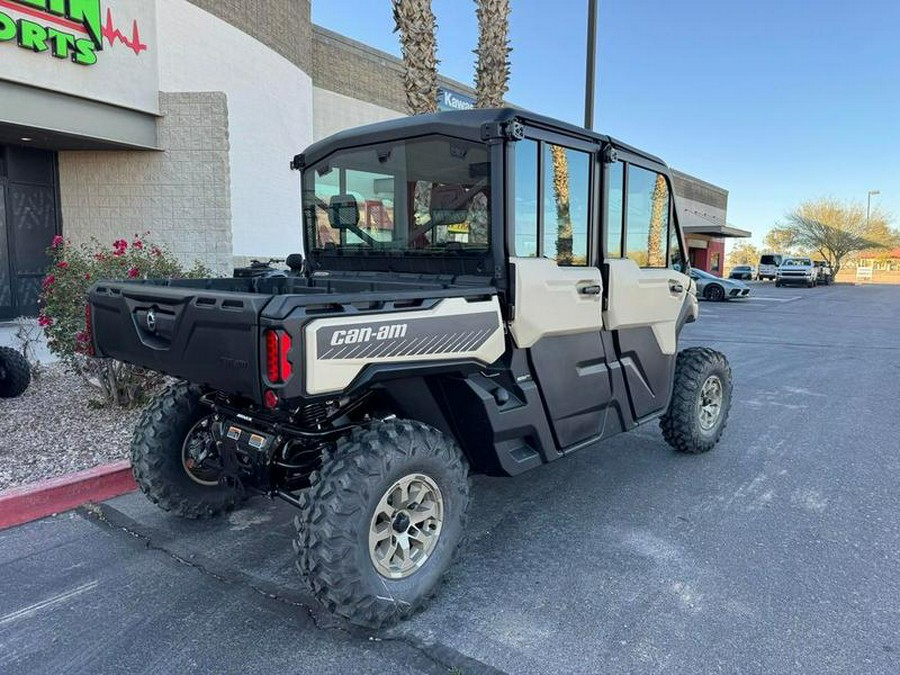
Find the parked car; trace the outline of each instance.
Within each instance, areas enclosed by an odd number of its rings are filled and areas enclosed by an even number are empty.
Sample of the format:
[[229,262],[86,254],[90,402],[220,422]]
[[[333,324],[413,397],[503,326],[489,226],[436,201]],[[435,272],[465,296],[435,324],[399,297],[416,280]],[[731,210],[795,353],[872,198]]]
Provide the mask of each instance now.
[[729,275],[729,279],[748,280],[756,280],[758,277],[758,270],[756,266],[750,265],[738,265],[732,269]]
[[776,273],[776,287],[793,284],[801,284],[811,288],[817,284],[818,274],[818,269],[810,258],[797,257],[793,258],[787,258],[783,260]]
[[761,256],[758,267],[758,278],[761,280],[767,279],[774,280],[776,279],[777,271],[783,260],[783,256],[780,254],[766,254]]
[[751,288],[739,280],[721,278],[701,270],[691,269],[690,273],[696,284],[698,297],[709,300],[718,301],[748,297]]
[[833,275],[833,271],[828,262],[826,261],[816,260],[814,263],[818,271],[817,280],[817,285],[830,285],[834,282]]

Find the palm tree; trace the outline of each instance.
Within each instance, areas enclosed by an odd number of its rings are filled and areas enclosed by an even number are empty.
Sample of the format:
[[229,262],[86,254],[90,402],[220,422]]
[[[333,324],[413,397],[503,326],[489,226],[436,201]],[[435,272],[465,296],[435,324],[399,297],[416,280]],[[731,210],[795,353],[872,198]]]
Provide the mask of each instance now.
[[395,27],[394,32],[399,32],[404,69],[404,85],[409,113],[414,114],[433,112],[437,111],[437,69],[438,61],[436,55],[436,21],[431,6],[430,0],[392,0]]
[[651,205],[651,214],[648,235],[648,259],[647,263],[649,267],[665,267],[663,241],[664,221],[668,213],[668,188],[665,178],[658,173],[655,185]]
[[553,168],[553,188],[556,205],[557,219],[557,264],[568,265],[573,262],[573,235],[570,211],[570,194],[568,162],[565,147],[550,144],[549,147],[551,152]]
[[503,105],[503,98],[508,88],[509,71],[510,67],[509,54],[511,50],[508,37],[509,27],[509,0],[475,0],[477,8],[476,12],[479,26],[479,38],[476,52],[476,106],[480,108],[499,107]]

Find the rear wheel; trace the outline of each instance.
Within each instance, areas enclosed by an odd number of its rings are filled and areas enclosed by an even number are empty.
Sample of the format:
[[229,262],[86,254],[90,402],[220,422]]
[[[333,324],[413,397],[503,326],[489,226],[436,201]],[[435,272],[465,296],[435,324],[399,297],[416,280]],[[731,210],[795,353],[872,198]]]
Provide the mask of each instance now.
[[709,451],[716,445],[725,428],[731,403],[732,387],[731,370],[725,355],[707,348],[692,348],[680,352],[677,357],[672,398],[668,409],[659,422],[665,439],[676,451],[695,454]]
[[720,301],[724,300],[725,296],[725,292],[723,287],[717,284],[712,284],[707,287],[704,294],[707,299],[713,301]]
[[215,444],[210,428],[212,417],[210,410],[200,402],[200,389],[185,383],[177,383],[155,398],[146,409],[138,423],[132,440],[131,455],[134,477],[144,494],[155,504],[164,510],[179,516],[194,519],[211,517],[232,509],[243,497],[236,487],[219,484],[220,471]]
[[311,476],[311,486],[301,497],[301,513],[296,517],[298,564],[316,598],[330,610],[361,626],[376,628],[395,623],[422,608],[434,594],[451,563],[463,533],[469,488],[467,464],[455,442],[436,430],[418,422],[395,420],[353,430],[324,461],[322,468]]
[[0,398],[11,398],[20,396],[29,386],[31,379],[30,367],[27,360],[20,352],[8,347],[0,347]]

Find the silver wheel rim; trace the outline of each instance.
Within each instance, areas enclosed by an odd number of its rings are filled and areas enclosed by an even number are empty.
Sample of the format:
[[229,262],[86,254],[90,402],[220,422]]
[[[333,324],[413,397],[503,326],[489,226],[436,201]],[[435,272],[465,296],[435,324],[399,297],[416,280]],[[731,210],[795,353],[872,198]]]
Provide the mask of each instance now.
[[203,467],[203,462],[215,453],[215,444],[209,429],[211,418],[207,417],[197,422],[187,434],[183,443],[181,456],[183,468],[190,479],[196,483],[208,487],[219,485],[218,475],[213,476],[215,472]]
[[419,570],[426,562],[435,549],[441,533],[444,514],[444,503],[440,489],[430,477],[422,474],[410,474],[396,481],[382,496],[371,519],[369,534],[369,549],[371,561],[378,573],[387,578],[394,579],[405,578]]
[[723,395],[723,388],[721,379],[716,375],[711,375],[704,383],[701,389],[698,401],[698,412],[699,424],[704,431],[709,431],[715,426],[721,414]]

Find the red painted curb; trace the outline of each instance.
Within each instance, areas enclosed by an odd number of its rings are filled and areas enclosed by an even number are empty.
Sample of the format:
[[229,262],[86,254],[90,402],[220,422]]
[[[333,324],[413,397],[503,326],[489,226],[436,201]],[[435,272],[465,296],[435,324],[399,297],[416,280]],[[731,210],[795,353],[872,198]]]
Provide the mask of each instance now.
[[137,486],[132,475],[130,461],[121,461],[10,489],[0,492],[0,530],[75,508],[85,503],[100,501],[136,490]]

